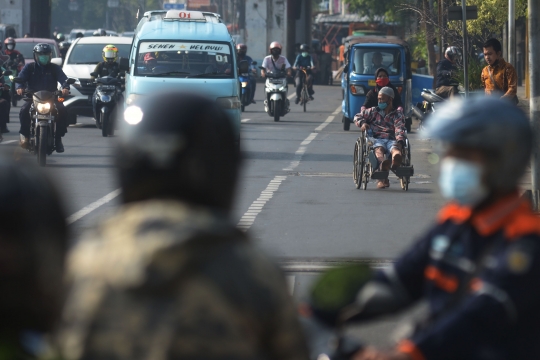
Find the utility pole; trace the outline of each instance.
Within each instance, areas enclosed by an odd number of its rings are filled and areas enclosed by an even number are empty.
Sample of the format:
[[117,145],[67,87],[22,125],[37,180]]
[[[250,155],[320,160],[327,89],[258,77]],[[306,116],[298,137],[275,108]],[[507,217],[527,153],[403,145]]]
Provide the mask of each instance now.
[[[462,21],[463,43],[463,59],[464,73],[464,77],[465,97],[468,97],[469,93],[468,65],[468,52],[467,25],[467,21],[466,0],[462,0]],[[534,0],[528,0],[531,1],[536,1]]]
[[516,67],[516,61],[515,57],[516,49],[516,41],[515,18],[515,0],[508,0],[508,47],[507,52],[508,50],[508,55],[507,59],[509,63]]
[[528,46],[529,50],[530,97],[530,119],[536,140],[533,147],[531,169],[532,197],[534,211],[540,211],[540,118],[540,70],[537,65],[540,60],[540,4],[538,0],[528,0],[528,18],[529,24],[528,28],[529,34],[528,38],[529,42]]

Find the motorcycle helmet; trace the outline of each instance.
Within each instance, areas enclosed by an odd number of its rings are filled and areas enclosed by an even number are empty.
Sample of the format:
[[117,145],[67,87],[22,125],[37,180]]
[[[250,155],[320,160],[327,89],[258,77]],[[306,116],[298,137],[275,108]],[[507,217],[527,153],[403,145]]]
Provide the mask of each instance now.
[[56,36],[56,40],[57,42],[61,42],[65,41],[65,37],[62,33],[58,33]]
[[460,58],[461,54],[459,49],[458,48],[454,46],[451,46],[446,49],[445,54],[452,62],[458,62]]
[[245,56],[247,53],[247,45],[246,45],[242,43],[236,45],[237,54],[241,56]]
[[[186,92],[176,91],[167,93],[159,93],[143,98],[135,105],[127,107],[124,113],[124,120],[116,155],[116,164],[119,171],[123,202],[143,201],[154,198],[176,199],[192,204],[227,211],[231,209],[240,163],[240,153],[235,142],[234,128],[227,115],[216,102],[201,96]],[[220,178],[220,186],[216,187],[214,183],[215,178]]]
[[282,51],[282,47],[280,43],[276,41],[275,41],[271,43],[269,47],[270,53],[272,53],[274,55],[280,55]]
[[67,41],[63,41],[58,44],[60,50],[65,50],[69,49],[69,48],[71,44],[71,42]]
[[98,30],[94,31],[93,36],[107,36],[107,34],[105,30],[101,29],[96,29]]
[[102,57],[104,61],[109,63],[116,62],[118,58],[118,50],[116,46],[109,44],[104,47],[102,51]]
[[49,64],[52,58],[52,49],[50,45],[46,43],[39,43],[34,46],[33,51],[34,61],[39,64],[45,66]]
[[16,42],[13,37],[9,37],[5,39],[4,43],[6,47],[6,50],[10,50],[11,51],[15,49],[16,45]]
[[490,155],[486,164],[487,176],[487,185],[492,189],[507,191],[515,190],[529,162],[533,141],[533,133],[528,120],[523,111],[509,101],[488,97],[477,97],[464,100],[458,99],[446,102],[437,112],[432,115],[426,126],[427,135],[444,143],[481,150]]
[[309,46],[306,44],[302,44],[300,47],[300,52],[309,52]]

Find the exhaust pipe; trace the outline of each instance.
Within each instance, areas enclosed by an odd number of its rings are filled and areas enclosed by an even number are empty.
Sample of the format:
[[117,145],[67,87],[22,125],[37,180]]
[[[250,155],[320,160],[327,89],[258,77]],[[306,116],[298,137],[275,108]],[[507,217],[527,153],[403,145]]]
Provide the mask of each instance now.
[[423,120],[424,118],[424,113],[415,105],[411,105],[412,114],[417,118],[420,120]]

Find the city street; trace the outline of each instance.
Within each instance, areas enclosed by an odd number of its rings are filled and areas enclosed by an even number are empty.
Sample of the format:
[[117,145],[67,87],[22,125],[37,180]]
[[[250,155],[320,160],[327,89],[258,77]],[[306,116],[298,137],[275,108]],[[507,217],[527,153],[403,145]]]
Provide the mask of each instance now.
[[[352,176],[354,143],[361,131],[352,124],[350,132],[342,131],[341,114],[341,91],[339,86],[315,86],[315,101],[309,103],[306,114],[291,98],[292,111],[277,123],[264,112],[262,94],[263,84],[258,83],[257,104],[248,106],[243,114],[241,143],[244,163],[233,219],[265,250],[277,258],[284,268],[291,291],[299,299],[305,295],[310,281],[321,270],[337,261],[367,261],[375,267],[385,267],[422,232],[433,219],[441,203],[436,184],[436,166],[427,162],[427,155],[432,152],[432,143],[414,131],[409,136],[412,148],[412,160],[415,170],[408,192],[402,191],[398,179],[392,176],[390,189],[378,190],[374,181],[369,184],[367,191],[355,189]],[[73,241],[77,241],[82,233],[113,212],[118,202],[118,187],[114,175],[112,151],[117,138],[103,138],[91,119],[79,117],[77,126],[71,126],[64,140],[66,152],[48,157],[47,171],[58,183],[64,194]],[[36,160],[18,147],[18,106],[11,111],[10,133],[5,135],[0,149],[27,157],[30,162]],[[219,178],[214,184],[219,187]],[[290,96],[294,88],[289,87]]]

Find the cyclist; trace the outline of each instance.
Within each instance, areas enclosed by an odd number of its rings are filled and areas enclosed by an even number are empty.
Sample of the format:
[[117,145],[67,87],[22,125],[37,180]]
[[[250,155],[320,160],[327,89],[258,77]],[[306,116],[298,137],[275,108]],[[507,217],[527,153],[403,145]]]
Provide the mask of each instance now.
[[313,87],[313,78],[312,71],[315,67],[314,64],[313,59],[309,52],[309,46],[306,44],[302,44],[300,47],[300,53],[297,57],[293,66],[293,69],[296,70],[295,80],[296,88],[296,98],[295,102],[297,105],[300,101],[300,98],[303,85],[304,78],[304,74],[302,70],[306,70],[307,73],[305,79],[308,88],[308,92],[310,100],[314,100],[312,95],[314,94]]

